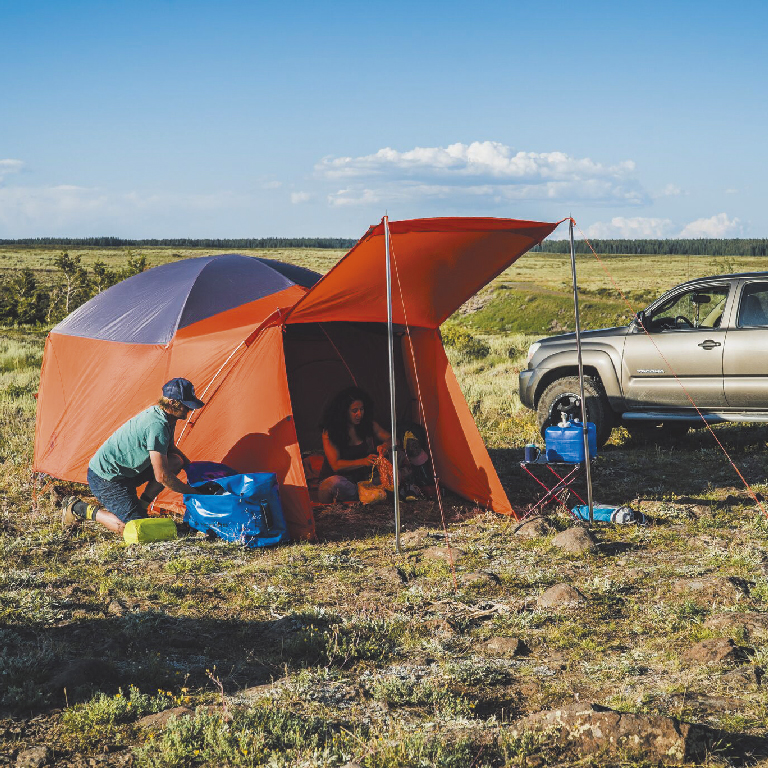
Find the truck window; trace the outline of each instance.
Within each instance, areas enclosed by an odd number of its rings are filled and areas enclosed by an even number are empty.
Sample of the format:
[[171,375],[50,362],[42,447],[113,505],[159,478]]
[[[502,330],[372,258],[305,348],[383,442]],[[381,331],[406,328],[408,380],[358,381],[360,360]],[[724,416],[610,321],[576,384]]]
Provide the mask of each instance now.
[[658,330],[703,328],[719,328],[728,293],[728,286],[708,286],[691,290],[675,295],[660,305],[652,312],[650,324],[651,329]]
[[743,288],[739,305],[737,327],[755,327],[768,325],[768,283],[750,283]]

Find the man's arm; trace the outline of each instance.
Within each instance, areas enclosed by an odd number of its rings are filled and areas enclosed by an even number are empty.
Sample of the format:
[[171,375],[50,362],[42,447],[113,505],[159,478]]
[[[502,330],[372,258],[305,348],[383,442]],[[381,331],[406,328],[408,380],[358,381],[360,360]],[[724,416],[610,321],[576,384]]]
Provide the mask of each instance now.
[[177,447],[173,445],[171,445],[168,450],[168,454],[172,453],[177,455],[181,457],[182,461],[182,468],[186,469],[189,465],[191,463],[189,458]]
[[193,494],[196,492],[194,488],[180,480],[179,478],[171,473],[168,466],[168,460],[166,455],[157,451],[149,451],[149,455],[156,480],[169,489],[178,493],[185,494]]

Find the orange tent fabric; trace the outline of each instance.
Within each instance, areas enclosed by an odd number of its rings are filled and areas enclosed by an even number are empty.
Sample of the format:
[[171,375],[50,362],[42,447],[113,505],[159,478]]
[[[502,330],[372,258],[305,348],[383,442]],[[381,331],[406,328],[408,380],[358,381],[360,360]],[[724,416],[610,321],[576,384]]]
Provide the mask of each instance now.
[[[557,225],[537,222],[487,218],[437,218],[394,222],[389,223],[393,264],[393,322],[435,329],[481,288],[532,247],[540,243]],[[352,250],[290,312],[288,322],[356,321],[387,322],[384,250],[384,223],[370,229]]]
[[[311,500],[300,454],[319,445],[317,404],[353,382],[378,393],[380,424],[387,426],[383,349],[386,316],[383,226],[373,227],[325,278],[278,262],[232,255],[193,259],[157,267],[117,285],[87,303],[48,334],[42,367],[35,440],[34,469],[64,479],[84,483],[88,461],[106,438],[125,421],[158,399],[163,382],[180,375],[191,380],[207,405],[177,427],[176,442],[193,459],[224,462],[239,471],[274,471],[277,475],[287,521],[293,539],[315,538]],[[434,467],[443,484],[466,498],[501,513],[514,515],[446,357],[437,329],[440,323],[481,287],[554,229],[557,224],[497,219],[458,219],[396,221],[390,224],[393,264],[393,309],[398,331],[396,355],[405,392],[398,392],[398,419],[420,420],[431,433]],[[183,510],[180,496],[166,492],[155,502],[165,510]],[[139,294],[151,317],[145,322],[137,321],[132,294]],[[222,275],[231,287],[221,290]]]

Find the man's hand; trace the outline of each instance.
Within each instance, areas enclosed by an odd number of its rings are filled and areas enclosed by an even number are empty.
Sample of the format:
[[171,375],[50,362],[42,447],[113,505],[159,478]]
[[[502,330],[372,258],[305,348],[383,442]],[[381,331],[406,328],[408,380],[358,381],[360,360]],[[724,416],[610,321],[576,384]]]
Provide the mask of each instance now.
[[191,486],[181,480],[169,470],[168,458],[166,455],[156,451],[148,451],[155,476],[155,480],[170,490],[182,494],[191,494],[196,492]]
[[193,492],[197,494],[206,495],[223,495],[225,492],[223,488],[217,482],[209,481],[201,485],[193,487]]

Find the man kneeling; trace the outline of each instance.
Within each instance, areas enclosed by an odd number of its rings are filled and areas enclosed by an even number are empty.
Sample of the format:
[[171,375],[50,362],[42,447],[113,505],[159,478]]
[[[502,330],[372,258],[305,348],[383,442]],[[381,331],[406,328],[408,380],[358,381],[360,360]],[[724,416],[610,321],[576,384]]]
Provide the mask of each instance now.
[[[87,477],[90,488],[102,507],[86,503],[74,496],[65,499],[62,515],[63,527],[71,527],[83,520],[93,520],[121,535],[127,522],[148,517],[147,508],[164,487],[181,494],[200,493],[177,477],[178,473],[189,465],[189,459],[172,443],[177,420],[186,418],[191,410],[199,409],[205,404],[196,397],[192,383],[185,378],[176,378],[164,384],[159,402],[141,412],[115,431],[103,444],[89,463]],[[144,483],[148,484],[140,498],[137,494],[137,490]]]

